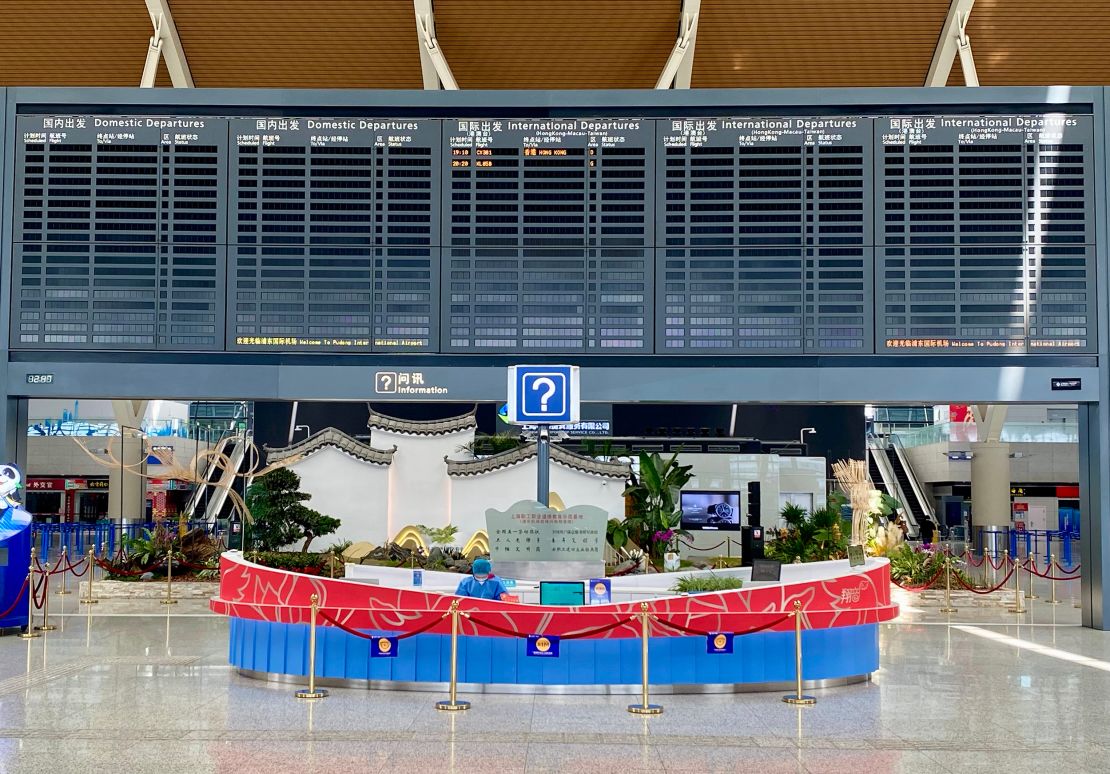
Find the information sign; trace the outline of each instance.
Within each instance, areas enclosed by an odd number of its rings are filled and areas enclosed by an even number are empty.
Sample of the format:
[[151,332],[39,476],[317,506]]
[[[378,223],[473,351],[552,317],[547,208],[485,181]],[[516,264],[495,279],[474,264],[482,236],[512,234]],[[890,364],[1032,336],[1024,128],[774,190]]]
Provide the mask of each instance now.
[[577,422],[579,418],[579,370],[577,366],[563,365],[520,365],[508,367],[508,421],[513,424],[553,424]]

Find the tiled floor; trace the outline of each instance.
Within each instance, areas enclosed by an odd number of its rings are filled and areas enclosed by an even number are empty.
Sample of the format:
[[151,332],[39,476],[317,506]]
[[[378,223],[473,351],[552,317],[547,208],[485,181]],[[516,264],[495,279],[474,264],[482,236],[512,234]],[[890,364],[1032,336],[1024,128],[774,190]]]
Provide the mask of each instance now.
[[310,705],[295,701],[290,687],[243,679],[226,666],[226,621],[207,614],[204,603],[186,600],[169,611],[151,600],[111,600],[88,610],[77,607],[75,596],[52,598],[61,629],[35,641],[0,637],[0,773],[217,772],[236,774],[295,772],[620,772],[946,772],[1063,773],[1110,772],[1110,635],[1079,628],[1070,585],[1061,584],[1059,607],[1034,599],[1021,617],[998,607],[965,607],[948,617],[936,612],[940,604],[905,595],[903,617],[882,629],[883,665],[870,684],[816,692],[818,705],[798,710],[780,702],[778,694],[659,696],[664,715],[640,719],[625,712],[630,697],[478,695],[468,713],[444,716],[432,708],[437,695],[333,689],[330,698]]

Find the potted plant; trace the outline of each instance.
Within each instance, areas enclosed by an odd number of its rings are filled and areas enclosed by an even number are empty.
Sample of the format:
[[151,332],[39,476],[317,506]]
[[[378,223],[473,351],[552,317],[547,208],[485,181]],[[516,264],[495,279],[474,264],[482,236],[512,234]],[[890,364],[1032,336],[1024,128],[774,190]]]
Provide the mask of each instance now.
[[666,554],[670,553],[678,536],[690,534],[680,528],[682,512],[680,505],[679,493],[692,477],[692,466],[678,464],[677,453],[665,460],[659,454],[642,452],[639,455],[639,473],[631,476],[629,484],[624,493],[628,506],[624,526],[624,535],[643,550],[653,568],[662,572],[666,561]]

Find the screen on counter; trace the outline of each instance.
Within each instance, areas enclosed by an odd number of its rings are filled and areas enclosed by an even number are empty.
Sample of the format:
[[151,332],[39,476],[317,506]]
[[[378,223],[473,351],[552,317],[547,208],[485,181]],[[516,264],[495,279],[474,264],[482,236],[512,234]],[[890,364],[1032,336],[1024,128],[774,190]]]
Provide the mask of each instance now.
[[549,605],[583,606],[585,597],[585,590],[584,583],[580,581],[540,581],[540,604]]
[[680,506],[682,510],[681,525],[684,530],[739,530],[741,525],[740,493],[733,491],[682,491],[680,497]]

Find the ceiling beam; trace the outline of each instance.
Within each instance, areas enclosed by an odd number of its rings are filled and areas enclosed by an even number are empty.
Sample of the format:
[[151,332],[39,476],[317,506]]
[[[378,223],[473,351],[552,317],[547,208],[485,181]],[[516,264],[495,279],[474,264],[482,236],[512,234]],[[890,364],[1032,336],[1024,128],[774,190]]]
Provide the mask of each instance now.
[[966,86],[978,86],[979,82],[972,54],[970,38],[966,35],[966,26],[975,0],[951,0],[950,8],[943,25],[925,81],[924,85],[928,87],[946,86],[957,55],[959,56]]
[[194,84],[181,41],[169,7],[169,0],[144,0],[154,29],[149,45],[140,85],[148,89],[155,85],[157,70],[160,58],[165,60],[172,85],[176,88],[193,88]]
[[681,10],[678,36],[666,63],[657,81],[655,89],[690,89],[693,62],[701,0],[683,0]]
[[432,0],[414,0],[417,34],[423,82],[424,90],[458,90],[458,85],[436,39]]

